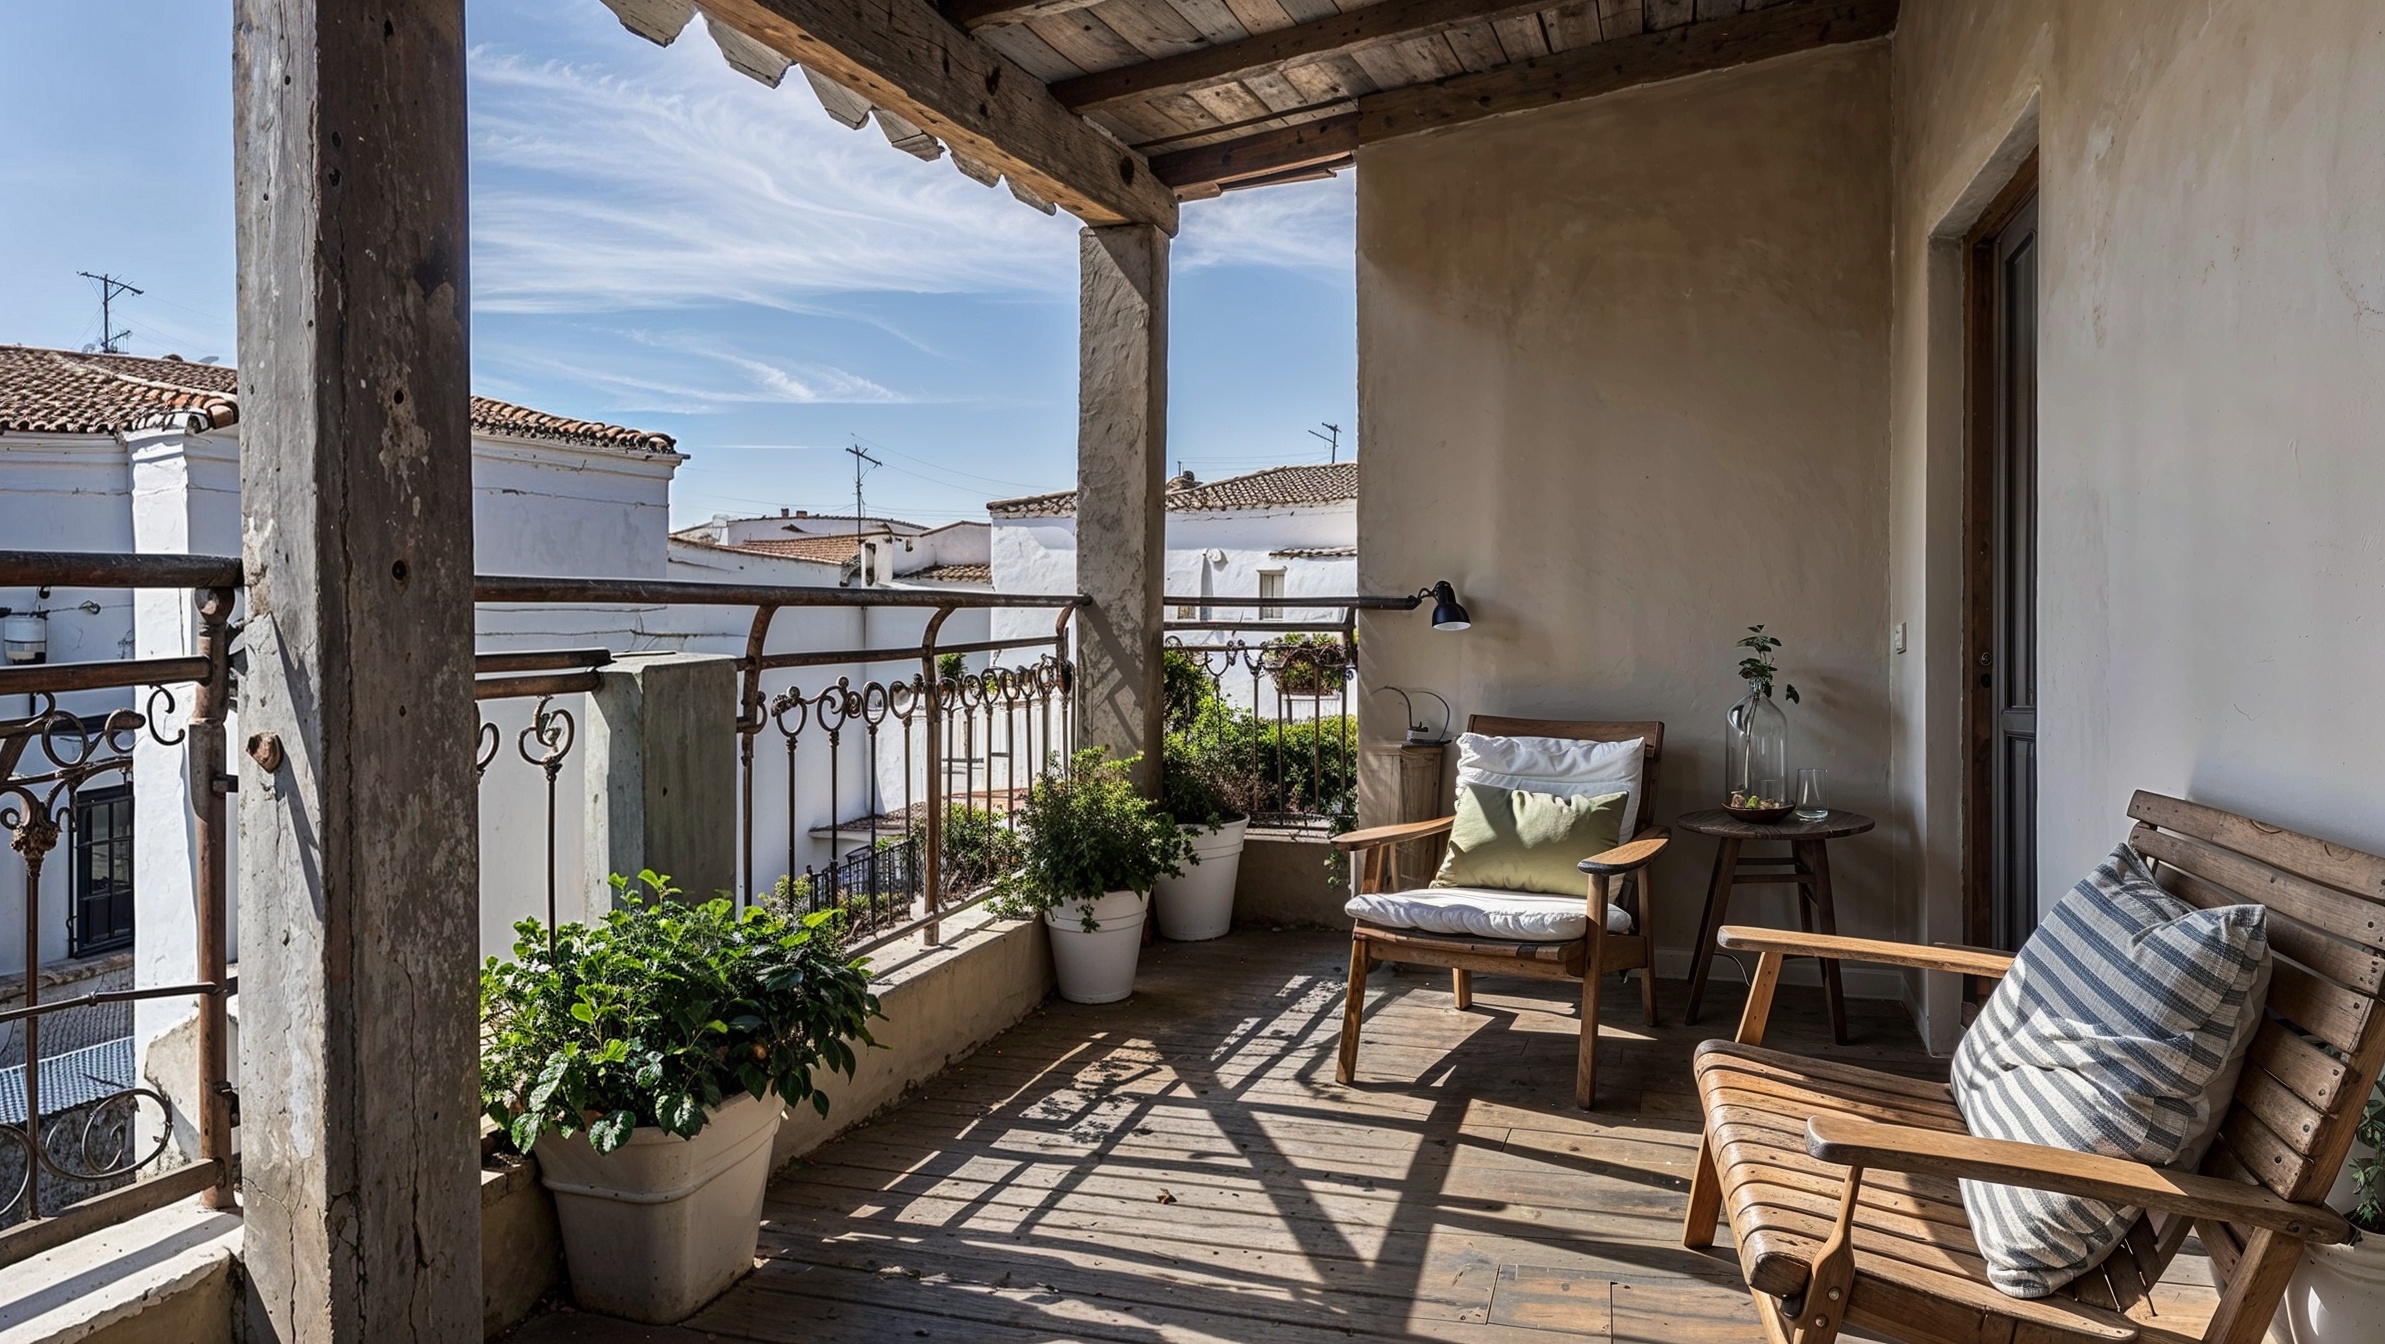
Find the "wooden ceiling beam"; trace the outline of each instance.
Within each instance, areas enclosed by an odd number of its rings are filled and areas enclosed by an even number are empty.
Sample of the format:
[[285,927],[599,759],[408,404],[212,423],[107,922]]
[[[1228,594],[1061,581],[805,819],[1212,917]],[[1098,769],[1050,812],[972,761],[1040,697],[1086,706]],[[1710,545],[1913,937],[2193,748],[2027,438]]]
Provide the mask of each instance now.
[[1178,222],[1175,197],[1139,154],[1061,105],[1038,79],[948,21],[929,0],[705,0],[709,15],[947,142],[954,153],[999,170],[1032,192],[1092,224],[1147,223],[1174,232]]
[[1063,105],[1078,113],[1203,88],[1294,62],[1382,42],[1432,35],[1459,26],[1531,14],[1550,7],[1549,0],[1382,0],[1378,3],[1234,41],[1195,49],[1167,57],[1055,82],[1051,88]]
[[1358,114],[1353,111],[1216,144],[1154,156],[1151,168],[1160,181],[1182,193],[1204,194],[1200,189],[1237,179],[1304,167],[1348,156],[1358,147]]
[[1802,0],[1752,12],[1617,39],[1428,83],[1381,91],[1358,100],[1359,140],[1366,144],[1521,110],[1724,69],[1809,50],[1884,37],[1894,31],[1899,0]]
[[1690,76],[1827,46],[1871,40],[1894,31],[1899,0],[1794,0],[1762,10],[1614,39],[1488,70],[1366,95],[1357,100],[1355,112],[1151,158],[1153,172],[1181,195],[1200,195],[1215,184],[1322,163],[1358,147],[1488,117]]
[[973,31],[981,28],[1019,24],[1037,18],[1070,12],[1096,4],[1102,0],[944,0],[940,7],[946,18],[957,26]]

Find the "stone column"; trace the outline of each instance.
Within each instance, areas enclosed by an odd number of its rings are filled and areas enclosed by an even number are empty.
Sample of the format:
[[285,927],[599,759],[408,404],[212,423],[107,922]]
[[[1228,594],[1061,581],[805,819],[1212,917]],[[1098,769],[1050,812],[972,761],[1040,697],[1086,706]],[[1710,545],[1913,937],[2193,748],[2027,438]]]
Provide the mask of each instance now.
[[1086,228],[1081,234],[1079,479],[1076,523],[1077,587],[1094,602],[1076,621],[1079,668],[1079,740],[1123,755],[1143,754],[1137,777],[1147,792],[1156,792],[1163,719],[1160,661],[1165,540],[1164,498],[1166,425],[1168,239],[1165,231],[1147,224]]
[[481,1338],[476,1074],[477,831],[473,758],[473,536],[469,431],[464,0],[390,0],[374,7],[315,0],[236,0],[235,145],[244,562],[248,588],[240,752],[241,1099],[247,1340],[463,1343]]
[[600,687],[588,697],[585,860],[590,918],[614,905],[607,878],[616,873],[633,878],[644,867],[673,878],[688,900],[702,901],[734,890],[737,870],[737,740],[734,727],[739,687],[735,658],[673,653],[623,656],[602,671]]

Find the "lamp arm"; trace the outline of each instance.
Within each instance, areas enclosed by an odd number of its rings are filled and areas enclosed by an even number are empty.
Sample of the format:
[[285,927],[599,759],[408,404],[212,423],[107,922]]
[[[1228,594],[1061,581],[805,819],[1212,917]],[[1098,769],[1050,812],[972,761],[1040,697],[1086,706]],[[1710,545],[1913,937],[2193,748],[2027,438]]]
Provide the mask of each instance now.
[[1453,711],[1446,699],[1427,688],[1420,688],[1419,693],[1430,696],[1441,704],[1444,711],[1444,721],[1439,734],[1446,740],[1453,718]]
[[1373,694],[1379,694],[1387,691],[1402,698],[1406,721],[1411,728],[1418,726],[1411,701],[1403,689],[1393,685],[1386,685],[1375,688]]

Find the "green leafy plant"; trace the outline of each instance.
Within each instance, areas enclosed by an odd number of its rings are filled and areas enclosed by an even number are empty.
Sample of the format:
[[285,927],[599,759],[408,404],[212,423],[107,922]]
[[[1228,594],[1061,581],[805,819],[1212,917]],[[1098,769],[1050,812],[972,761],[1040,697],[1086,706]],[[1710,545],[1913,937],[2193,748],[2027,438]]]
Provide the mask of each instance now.
[[960,653],[946,653],[938,656],[937,663],[937,675],[940,680],[958,681],[967,675],[966,656]]
[[723,1101],[740,1093],[828,1110],[828,1099],[814,1084],[820,1070],[854,1073],[853,1041],[875,1046],[867,1022],[881,1014],[862,961],[840,956],[835,911],[791,920],[761,905],[739,915],[727,899],[684,904],[669,879],[648,870],[637,877],[642,893],[615,875],[619,905],[596,925],[562,925],[552,938],[536,919],[518,923],[513,962],[490,958],[481,975],[483,1108],[525,1153],[546,1133],[568,1135],[584,1129],[597,1152],[615,1151],[642,1125],[693,1138]]
[[[1781,640],[1765,633],[1765,627],[1761,624],[1748,627],[1749,635],[1737,641],[1734,647],[1751,651],[1740,661],[1739,674],[1753,689],[1767,696],[1771,695],[1778,672],[1773,655],[1783,645]],[[1799,693],[1793,684],[1784,685],[1784,696],[1790,703],[1800,703]]]
[[1033,917],[1067,904],[1081,904],[1086,931],[1098,929],[1090,904],[1112,890],[1148,893],[1160,876],[1178,876],[1192,846],[1171,818],[1138,793],[1128,769],[1135,758],[1114,761],[1100,748],[1078,751],[1067,770],[1048,769],[1034,783],[1018,817],[1024,840],[1021,866],[998,881],[997,911],[1011,918]]
[[1355,653],[1339,636],[1313,633],[1295,633],[1269,640],[1262,650],[1262,664],[1285,694],[1327,694],[1339,690],[1344,684]]
[[1245,819],[1256,810],[1264,794],[1264,783],[1247,754],[1218,750],[1218,740],[1175,730],[1164,737],[1159,807],[1181,825],[1205,827],[1212,832],[1233,821]]
[[1167,731],[1180,732],[1190,727],[1206,709],[1219,701],[1216,686],[1200,662],[1189,653],[1179,648],[1170,647],[1163,650],[1162,665],[1162,686],[1164,722]]
[[956,804],[948,807],[942,830],[942,879],[947,892],[971,892],[995,882],[1004,874],[1016,870],[1024,859],[1025,843],[1020,834],[990,809]]
[[[2356,1203],[2346,1216],[2357,1227],[2367,1234],[2385,1235],[2385,1155],[2353,1159],[2349,1164],[2355,1185]],[[2368,1099],[2355,1137],[2374,1150],[2385,1150],[2385,1082],[2381,1082]]]

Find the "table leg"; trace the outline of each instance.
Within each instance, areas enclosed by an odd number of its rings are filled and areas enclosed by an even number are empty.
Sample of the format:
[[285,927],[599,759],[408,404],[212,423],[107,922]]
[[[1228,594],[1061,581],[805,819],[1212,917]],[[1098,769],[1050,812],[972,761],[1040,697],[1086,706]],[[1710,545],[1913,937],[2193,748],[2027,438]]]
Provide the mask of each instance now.
[[1725,922],[1736,873],[1740,842],[1734,839],[1718,839],[1715,863],[1697,937],[1689,983],[1689,997],[1684,1017],[1684,1024],[1697,1023],[1704,989],[1716,950],[1715,939],[1717,931]]
[[[1822,840],[1797,841],[1796,848],[1814,876],[1812,885],[1814,908],[1812,926],[1825,935],[1836,935],[1832,882],[1827,855],[1827,843]],[[1843,1045],[1848,1043],[1843,985],[1839,961],[1825,958],[1822,968],[1826,1000],[1834,1041]]]

